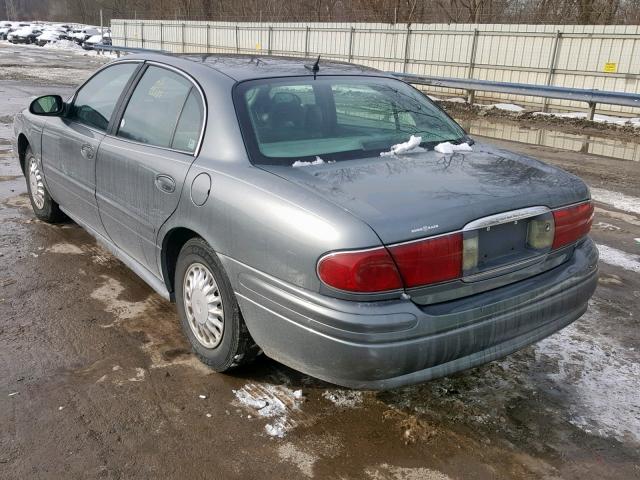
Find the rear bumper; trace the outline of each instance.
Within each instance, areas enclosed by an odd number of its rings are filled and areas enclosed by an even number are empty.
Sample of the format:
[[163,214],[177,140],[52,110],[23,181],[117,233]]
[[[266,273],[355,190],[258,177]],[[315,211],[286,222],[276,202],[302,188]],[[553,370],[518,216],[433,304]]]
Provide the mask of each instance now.
[[333,383],[354,388],[387,389],[437,378],[500,358],[548,336],[579,318],[586,311],[588,301],[596,288],[598,251],[591,240],[587,239],[577,246],[571,259],[559,266],[542,274],[501,288],[453,301],[421,307],[408,300],[396,300],[380,302],[358,302],[339,300],[301,290],[240,266],[228,258],[223,260],[237,276],[236,291],[243,315],[252,336],[268,356],[305,373]]

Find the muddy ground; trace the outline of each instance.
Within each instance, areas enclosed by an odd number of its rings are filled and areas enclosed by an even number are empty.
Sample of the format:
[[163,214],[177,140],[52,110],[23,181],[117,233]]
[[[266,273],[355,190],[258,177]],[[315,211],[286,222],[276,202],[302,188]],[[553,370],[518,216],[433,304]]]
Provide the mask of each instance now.
[[[573,325],[551,337],[510,357],[450,378],[387,392],[349,391],[318,381],[261,356],[254,365],[228,375],[211,373],[192,356],[179,328],[174,306],[167,303],[74,223],[53,226],[37,221],[30,210],[26,186],[9,143],[12,116],[26,105],[30,96],[47,92],[70,93],[70,86],[85,78],[100,60],[64,53],[0,45],[0,64],[46,63],[66,72],[65,86],[10,69],[10,76],[0,69],[0,479],[106,478],[199,478],[538,479],[640,479],[640,256],[640,161],[497,139],[501,146],[536,156],[581,175],[593,188],[597,206],[593,235],[602,252],[600,284],[587,314]],[[268,434],[274,426],[285,429],[282,439]]]
[[560,130],[566,133],[581,135],[592,135],[601,136],[605,135],[610,138],[616,138],[622,140],[630,139],[636,141],[640,141],[640,129],[630,124],[619,125],[601,122],[594,122],[586,119],[555,116],[542,116],[537,113],[541,108],[535,108],[518,112],[507,111],[496,108],[489,108],[485,105],[476,104],[472,105],[455,101],[437,101],[450,114],[460,121],[473,120],[481,118],[507,124],[525,125],[529,128],[548,129]]

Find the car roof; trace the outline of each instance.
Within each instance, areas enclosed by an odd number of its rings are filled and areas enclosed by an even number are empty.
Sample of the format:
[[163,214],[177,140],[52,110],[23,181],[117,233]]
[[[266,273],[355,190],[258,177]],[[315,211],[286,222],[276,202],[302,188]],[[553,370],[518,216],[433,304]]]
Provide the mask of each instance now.
[[[138,58],[162,62],[171,65],[188,70],[186,62],[180,62],[180,59],[206,66],[223,74],[237,81],[265,78],[312,75],[311,67],[318,58],[290,57],[255,54],[216,54],[179,54],[173,55],[151,54],[140,54],[128,58]],[[383,72],[366,66],[332,60],[324,60],[320,57],[318,76],[333,75],[389,76]]]

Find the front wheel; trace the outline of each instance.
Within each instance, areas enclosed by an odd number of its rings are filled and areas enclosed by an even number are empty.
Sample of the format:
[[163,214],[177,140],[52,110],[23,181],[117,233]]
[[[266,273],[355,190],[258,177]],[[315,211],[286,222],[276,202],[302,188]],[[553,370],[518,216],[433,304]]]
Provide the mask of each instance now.
[[218,372],[222,372],[252,361],[258,354],[260,350],[253,340],[242,318],[236,298],[219,258],[207,243],[198,237],[188,241],[183,247],[179,255],[176,267],[175,280],[176,303],[183,331],[200,360]]
[[36,217],[48,223],[57,223],[63,221],[65,217],[64,213],[60,210],[59,206],[51,197],[44,184],[42,171],[40,165],[30,147],[28,147],[25,156],[25,174],[27,182],[27,187],[31,204]]

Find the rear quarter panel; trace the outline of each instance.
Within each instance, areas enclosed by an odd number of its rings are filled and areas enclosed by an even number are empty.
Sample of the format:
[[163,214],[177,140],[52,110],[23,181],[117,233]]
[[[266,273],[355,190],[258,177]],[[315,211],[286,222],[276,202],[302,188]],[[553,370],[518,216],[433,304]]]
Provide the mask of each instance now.
[[[189,228],[204,238],[217,253],[248,267],[309,290],[320,291],[320,282],[316,274],[316,262],[321,255],[331,250],[379,245],[380,241],[371,228],[348,213],[308,191],[249,164],[242,166],[220,164],[208,159],[199,159],[188,174],[178,208],[174,214],[161,229],[161,238],[173,229],[179,227]],[[205,205],[197,206],[192,201],[192,183],[199,174],[209,175],[211,179],[211,190]],[[230,278],[235,289],[238,278]]]

